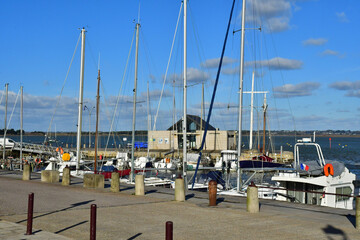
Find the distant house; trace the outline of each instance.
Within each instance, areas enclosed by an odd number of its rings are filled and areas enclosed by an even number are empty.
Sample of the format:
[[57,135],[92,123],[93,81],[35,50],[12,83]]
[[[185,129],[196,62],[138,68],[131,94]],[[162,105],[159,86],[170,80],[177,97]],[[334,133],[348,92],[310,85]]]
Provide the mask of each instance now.
[[[184,120],[180,119],[175,124],[171,126],[165,131],[149,131],[148,135],[149,145],[149,150],[177,150],[183,148],[183,131],[182,126]],[[204,149],[212,151],[215,150],[221,150],[230,149],[234,142],[231,138],[231,134],[234,135],[233,131],[230,132],[226,131],[221,131],[217,129],[211,125],[209,125]],[[206,123],[203,119],[198,116],[192,115],[187,115],[187,147],[195,151],[200,148]]]
[[[206,123],[203,119],[198,116],[192,115],[187,115],[187,132],[194,132],[198,130],[205,130]],[[182,125],[183,121],[181,118],[179,121],[167,129],[168,131],[172,131],[174,129],[178,131],[176,132],[182,132]],[[209,124],[208,130],[216,130],[213,126]]]

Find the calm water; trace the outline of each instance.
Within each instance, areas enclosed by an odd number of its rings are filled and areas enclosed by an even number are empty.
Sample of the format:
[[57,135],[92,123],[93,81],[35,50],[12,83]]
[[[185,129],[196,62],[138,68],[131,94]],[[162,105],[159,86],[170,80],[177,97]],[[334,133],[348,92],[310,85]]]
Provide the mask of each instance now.
[[[356,174],[358,179],[360,179],[360,138],[344,137],[332,137],[330,149],[330,144],[329,137],[317,137],[315,142],[319,143],[322,148],[323,154],[325,159],[336,160],[344,163],[350,171]],[[293,151],[293,147],[296,141],[295,137],[274,136],[272,143],[276,150],[279,151],[281,145],[284,151]],[[131,136],[118,136],[114,137],[112,136],[108,143],[108,148],[114,148],[117,146],[126,147],[128,143],[131,143]],[[304,160],[313,160],[317,157],[315,148],[300,148],[300,158]],[[69,144],[69,147],[76,147],[76,136],[57,136],[58,145],[62,145]],[[44,140],[44,136],[23,136],[23,142],[32,143],[42,144]],[[105,148],[108,137],[102,136],[99,139],[99,148]],[[86,144],[87,148],[89,145],[89,139],[88,135],[82,136],[82,144]],[[145,142],[148,138],[145,136],[137,136],[135,141]],[[244,137],[243,141],[246,149],[248,146],[248,138]],[[9,136],[16,141],[20,140],[20,136]],[[94,137],[92,134],[91,139],[91,147],[94,147]],[[57,145],[52,142],[53,147]]]

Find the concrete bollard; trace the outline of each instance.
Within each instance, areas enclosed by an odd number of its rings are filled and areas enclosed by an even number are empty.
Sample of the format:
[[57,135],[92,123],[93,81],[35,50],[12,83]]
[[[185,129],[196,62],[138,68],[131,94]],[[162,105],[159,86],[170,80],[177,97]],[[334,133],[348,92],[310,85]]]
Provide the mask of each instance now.
[[259,211],[259,206],[258,193],[258,189],[252,182],[252,184],[248,186],[247,191],[247,211],[251,213],[258,213]]
[[24,163],[23,169],[23,173],[22,180],[30,180],[31,178],[30,166],[27,162],[25,165]]
[[216,205],[217,199],[217,182],[215,180],[211,180],[208,185],[209,197],[209,206],[216,206],[217,204]]
[[355,223],[356,225],[356,229],[360,230],[360,198],[358,195],[356,198],[356,223]]
[[84,174],[83,183],[83,187],[88,188],[104,188],[104,175],[98,174],[94,174],[88,173],[90,174]]
[[59,171],[53,170],[45,170],[41,171],[41,181],[44,182],[52,183],[59,182]]
[[105,180],[104,175],[100,174],[94,174],[95,176],[95,187],[98,188],[104,188],[105,184]]
[[62,179],[62,184],[63,186],[67,186],[71,184],[70,172],[70,168],[69,167],[65,167],[63,170]]
[[118,172],[112,172],[111,177],[111,189],[110,187],[111,192],[119,192],[120,183],[119,174]]
[[136,175],[135,178],[135,195],[140,196],[141,196],[145,195],[144,180],[144,175]]
[[184,202],[185,200],[185,192],[184,183],[184,179],[180,178],[177,178],[175,181],[175,201],[177,201]]

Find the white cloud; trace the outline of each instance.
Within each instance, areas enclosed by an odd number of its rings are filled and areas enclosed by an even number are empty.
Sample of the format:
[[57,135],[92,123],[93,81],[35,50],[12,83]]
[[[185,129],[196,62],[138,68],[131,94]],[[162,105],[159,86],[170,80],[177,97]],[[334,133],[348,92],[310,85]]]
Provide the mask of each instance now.
[[338,52],[333,50],[327,49],[325,50],[320,54],[323,56],[333,56],[344,57]]
[[356,81],[352,82],[348,81],[337,81],[339,82],[335,82],[329,85],[330,88],[334,88],[334,89],[346,91],[353,90],[360,90],[360,81]]
[[339,21],[342,22],[349,22],[349,21],[345,13],[346,12],[337,12],[336,15]]
[[[213,59],[209,59],[204,62],[201,63],[201,66],[207,68],[218,68],[219,64],[220,58],[215,58]],[[231,64],[237,61],[236,59],[233,59],[225,56],[223,59],[222,66],[227,66],[225,65]]]
[[[149,95],[150,101],[154,101],[152,100],[158,101],[158,98],[159,100],[161,94],[161,90],[151,90],[153,91],[149,91]],[[142,92],[139,98],[141,102],[142,101],[146,101],[147,99],[147,92]],[[172,93],[168,90],[165,90],[162,96],[163,98],[172,97]]]
[[[195,68],[188,68],[187,71],[187,81],[188,85],[195,84],[208,81],[210,78],[211,77],[209,73],[205,72]],[[172,84],[173,81],[175,81],[175,85],[182,85],[183,83],[183,73],[179,74],[173,74],[168,77],[172,81],[168,81]]]
[[286,84],[282,86],[273,88],[274,94],[275,96],[281,98],[290,97],[294,97],[309,96],[313,94],[313,91],[317,90],[320,86],[320,83],[314,82],[303,82],[305,83],[300,83],[295,85],[291,84]]
[[222,73],[226,75],[230,75],[239,74],[240,70],[240,67],[238,66],[234,68],[225,68],[221,70]]
[[336,82],[329,85],[330,88],[334,88],[334,89],[342,91],[346,91],[345,97],[346,96],[351,97],[355,97],[360,98],[360,81],[356,81],[352,82],[348,81],[338,81],[340,82]]
[[[284,31],[290,29],[291,7],[290,0],[254,0],[249,2],[249,6],[247,7],[246,20],[249,22],[254,22],[255,25],[264,25],[265,21],[267,29],[273,32],[279,32]],[[253,13],[256,13],[255,17]]]
[[269,69],[276,70],[288,70],[301,69],[303,64],[303,62],[298,60],[287,59],[279,57],[277,57],[269,60],[265,60],[248,62],[244,65],[249,66],[254,66],[256,62],[257,65],[268,67]]
[[328,40],[324,38],[319,38],[315,39],[311,38],[307,40],[305,40],[301,43],[303,43],[303,45],[308,46],[321,46],[328,42]]

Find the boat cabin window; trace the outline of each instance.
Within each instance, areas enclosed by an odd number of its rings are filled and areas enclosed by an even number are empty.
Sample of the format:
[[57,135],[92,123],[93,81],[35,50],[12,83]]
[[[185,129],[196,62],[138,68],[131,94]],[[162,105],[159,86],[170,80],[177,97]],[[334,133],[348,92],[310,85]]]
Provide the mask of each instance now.
[[[336,194],[338,194],[351,195],[352,193],[352,189],[349,187],[338,187],[340,188],[336,188]],[[351,197],[347,196],[336,196],[336,201],[344,201],[349,199]]]

